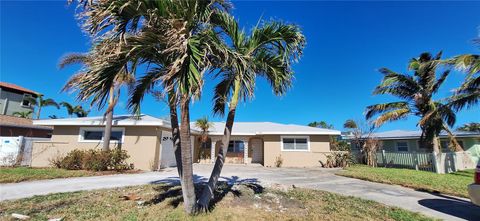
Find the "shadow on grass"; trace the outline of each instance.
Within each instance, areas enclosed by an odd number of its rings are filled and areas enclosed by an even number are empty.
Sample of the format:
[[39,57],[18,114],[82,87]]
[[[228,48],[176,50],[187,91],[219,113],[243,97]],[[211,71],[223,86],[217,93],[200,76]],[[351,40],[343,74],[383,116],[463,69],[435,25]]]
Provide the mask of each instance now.
[[[242,195],[242,191],[238,188],[234,188],[234,186],[242,186],[252,190],[254,194],[263,193],[264,189],[260,184],[259,186],[258,180],[253,178],[249,179],[241,179],[237,176],[233,176],[231,177],[221,177],[218,182],[214,194],[214,198],[210,202],[208,210],[212,211],[218,203],[222,201],[227,194],[232,193],[234,197],[239,197]],[[169,205],[175,208],[183,201],[182,192],[180,184],[178,177],[171,177],[169,178],[152,182],[152,184],[165,184],[163,185],[154,187],[154,190],[159,193],[152,199],[146,202],[145,201],[145,205],[152,205],[164,202],[164,201],[169,200]],[[197,198],[201,195],[203,189],[206,185],[206,181],[209,181],[203,177],[198,176],[194,174],[195,190]]]

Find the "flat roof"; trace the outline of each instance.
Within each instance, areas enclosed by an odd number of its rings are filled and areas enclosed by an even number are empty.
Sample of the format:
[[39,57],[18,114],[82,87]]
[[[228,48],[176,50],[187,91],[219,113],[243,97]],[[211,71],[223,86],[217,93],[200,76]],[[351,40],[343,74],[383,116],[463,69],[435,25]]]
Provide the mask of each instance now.
[[[159,126],[170,127],[170,123],[168,121],[158,118],[147,115],[142,114],[137,117],[133,115],[114,115],[113,120],[113,126]],[[32,121],[34,125],[40,125],[57,126],[61,125],[70,126],[101,126],[105,125],[105,120],[103,116],[96,116],[92,117],[72,118],[53,119],[37,120]]]

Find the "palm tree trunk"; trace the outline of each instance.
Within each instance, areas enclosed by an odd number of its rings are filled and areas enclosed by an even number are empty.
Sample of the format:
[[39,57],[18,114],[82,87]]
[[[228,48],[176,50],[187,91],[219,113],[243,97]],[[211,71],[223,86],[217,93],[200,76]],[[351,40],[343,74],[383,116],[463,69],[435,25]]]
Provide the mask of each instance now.
[[113,115],[113,107],[110,106],[113,105],[114,105],[114,88],[113,85],[110,89],[109,96],[109,105],[107,109],[106,117],[106,121],[104,133],[104,137],[102,150],[105,151],[109,151],[109,148],[111,136],[112,127]]
[[40,119],[41,108],[41,104],[39,104],[37,114],[36,120],[37,118],[37,120]]
[[179,178],[182,179],[183,172],[182,165],[181,143],[180,134],[180,130],[178,120],[177,109],[177,101],[176,96],[174,92],[170,92],[168,95],[168,101],[170,112],[171,129],[172,135],[172,140],[174,148],[175,157]]
[[435,154],[439,154],[440,153],[440,149],[439,140],[437,135],[434,135],[432,142],[433,146],[433,151]]
[[218,155],[217,156],[211,175],[207,184],[203,189],[199,199],[197,203],[199,208],[203,210],[207,210],[210,202],[214,195],[214,191],[224,165],[226,153],[227,153],[235,117],[236,108],[238,101],[240,86],[240,82],[237,80],[235,83],[235,87],[230,104],[229,111],[227,116],[227,120],[225,126],[224,133]]
[[195,206],[196,198],[194,185],[193,180],[193,166],[192,151],[190,135],[190,127],[189,106],[190,98],[184,94],[181,99],[181,105],[180,103],[181,113],[180,140],[181,144],[182,167],[183,173],[181,179],[181,184],[185,210],[188,214],[192,214],[195,210]]

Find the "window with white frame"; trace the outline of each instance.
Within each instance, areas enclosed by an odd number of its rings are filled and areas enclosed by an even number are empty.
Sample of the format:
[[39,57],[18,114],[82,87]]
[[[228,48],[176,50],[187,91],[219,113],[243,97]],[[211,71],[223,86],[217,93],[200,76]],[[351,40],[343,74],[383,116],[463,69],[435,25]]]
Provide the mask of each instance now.
[[[94,127],[90,128],[80,128],[79,141],[80,142],[102,142],[104,139],[104,128],[97,127]],[[110,142],[118,143],[122,143],[124,138],[124,128],[112,128],[112,130],[110,138]]]
[[400,142],[396,142],[397,151],[408,152],[408,142],[404,141],[398,141]]
[[242,141],[237,140],[233,140],[229,142],[228,151],[228,152],[233,153],[240,153],[244,152],[244,142]]
[[282,137],[282,151],[309,151],[309,137]]

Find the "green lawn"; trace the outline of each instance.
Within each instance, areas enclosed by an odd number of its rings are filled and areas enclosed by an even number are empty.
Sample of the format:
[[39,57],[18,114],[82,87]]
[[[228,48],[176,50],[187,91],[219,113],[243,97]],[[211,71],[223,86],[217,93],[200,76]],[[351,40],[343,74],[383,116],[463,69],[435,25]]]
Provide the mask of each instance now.
[[100,172],[96,172],[80,170],[69,170],[54,168],[40,168],[18,167],[0,167],[0,183],[10,183],[26,181],[46,179],[62,178],[73,177],[80,177],[87,176],[104,175],[117,173],[113,171]]
[[[177,186],[170,186],[162,184],[111,189],[54,194],[13,201],[0,202],[0,220],[10,220],[12,212],[31,216],[31,220],[46,220],[50,218],[62,218],[66,220],[406,220],[433,220],[422,215],[401,209],[384,205],[376,202],[325,192],[297,188],[286,192],[274,189],[264,189],[257,185],[242,185],[231,187],[225,184],[221,184],[216,193],[215,204],[209,213],[203,213],[193,217],[184,214],[181,199],[181,189]],[[124,200],[123,195],[129,196],[137,200]]]
[[436,192],[468,198],[467,185],[473,183],[474,170],[459,171],[455,173],[445,174],[438,174],[430,172],[412,170],[408,169],[382,168],[380,167],[374,168],[362,165],[355,165],[337,173],[338,175],[376,182],[399,185],[420,190],[432,192]]

